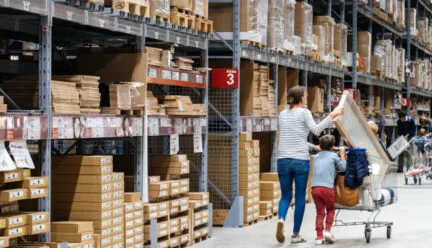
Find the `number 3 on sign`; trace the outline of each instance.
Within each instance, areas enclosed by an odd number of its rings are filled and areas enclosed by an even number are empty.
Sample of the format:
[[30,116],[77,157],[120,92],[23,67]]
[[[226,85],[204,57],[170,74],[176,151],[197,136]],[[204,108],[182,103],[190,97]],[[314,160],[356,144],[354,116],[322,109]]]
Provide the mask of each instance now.
[[232,71],[227,71],[227,85],[231,85],[229,86],[233,85],[235,81],[234,80],[234,73],[230,72]]
[[409,107],[410,105],[410,98],[402,98],[401,101],[401,105],[405,107]]

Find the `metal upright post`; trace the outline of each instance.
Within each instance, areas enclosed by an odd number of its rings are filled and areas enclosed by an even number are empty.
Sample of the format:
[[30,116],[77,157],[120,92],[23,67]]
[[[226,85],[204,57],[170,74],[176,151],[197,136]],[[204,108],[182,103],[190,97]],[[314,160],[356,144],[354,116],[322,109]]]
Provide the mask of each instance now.
[[345,22],[345,1],[340,1],[340,23],[344,24]]
[[373,105],[372,106],[372,102],[373,96],[372,98],[373,92],[373,87],[375,86],[369,85],[368,88],[368,93],[367,97],[368,105],[368,112],[372,109]]
[[326,81],[325,98],[325,111],[328,113],[332,112],[331,111],[331,76],[329,75],[327,76],[326,77]]
[[[277,131],[273,132],[272,131],[271,138],[272,146],[271,167],[271,171],[276,173],[277,169],[277,160],[278,148]],[[278,116],[278,64],[274,64],[272,68],[273,77],[274,93],[274,97],[275,101],[273,106],[275,110],[276,116]]]
[[305,87],[307,91],[308,85],[308,72],[307,70],[303,70],[301,74],[301,85]]
[[[232,202],[231,208],[224,223],[224,227],[238,227],[243,225],[243,197],[239,196],[239,132],[240,110],[240,83],[237,89],[233,89],[232,94],[232,116],[231,121],[232,129],[232,154],[231,185],[231,198]],[[232,48],[233,48],[232,67],[240,70],[240,55],[241,51],[240,40],[240,0],[232,0],[233,8],[233,35]]]
[[[207,163],[208,157],[208,130],[206,130],[202,137],[203,143],[203,150],[201,154],[201,168],[199,178],[199,188],[200,192],[207,192],[208,190],[208,161]],[[207,114],[208,112],[208,95],[209,91],[208,86],[209,88],[208,77],[208,71],[206,71],[206,76],[205,80],[206,86],[203,90],[202,97],[202,101],[205,105],[206,111]],[[202,64],[205,68],[208,68],[209,64],[208,63],[208,40],[205,41],[206,45],[206,49],[202,50],[201,54]],[[206,118],[206,123],[208,123],[209,122],[208,118],[208,114]]]
[[[51,80],[52,58],[52,15],[53,1],[47,1],[47,16],[42,16],[41,19],[39,33],[39,42],[40,46],[39,53],[39,107],[42,112],[47,114],[47,140],[40,140],[40,151],[39,151],[41,162],[41,176],[48,177],[48,196],[41,199],[40,198],[38,207],[39,211],[48,212],[51,217],[51,150],[52,128],[52,113],[51,90]],[[40,235],[41,241],[50,242],[50,232]]]
[[[395,96],[394,98],[395,93],[393,90],[392,99],[392,107],[391,111],[392,115],[392,120],[393,118],[394,117],[396,112],[395,107]],[[395,140],[396,132],[396,126],[394,125],[392,125],[392,132],[391,143],[393,144]]]
[[[380,123],[382,123],[382,121],[384,118],[384,102],[385,102],[384,100],[385,92],[383,87],[380,87],[380,114],[381,118],[380,119]],[[384,128],[385,130],[385,124],[382,126],[381,127],[380,132],[381,130],[380,137],[383,138]]]
[[[411,59],[411,32],[410,25],[411,15],[410,11],[411,5],[411,0],[407,0],[407,22],[406,20],[407,26],[407,45],[406,58],[406,62],[409,62]],[[410,97],[411,92],[410,77],[411,76],[406,76],[406,81],[407,97]]]
[[353,4],[352,9],[353,7],[352,13],[352,17],[353,21],[352,26],[352,88],[356,89],[357,87],[357,63],[356,59],[357,49],[357,25],[358,5],[358,0],[353,0]]
[[[147,112],[145,108],[142,118],[142,136],[136,137],[135,156],[135,175],[134,179],[135,187],[135,191],[141,193],[141,197],[144,202],[148,202],[148,139],[147,116]],[[141,37],[138,38],[139,43],[138,48],[140,53],[145,53],[145,44],[146,24],[142,24],[141,31]],[[147,83],[146,81],[142,83]]]
[[328,5],[327,14],[330,18],[331,17],[332,5],[332,0],[328,0]]

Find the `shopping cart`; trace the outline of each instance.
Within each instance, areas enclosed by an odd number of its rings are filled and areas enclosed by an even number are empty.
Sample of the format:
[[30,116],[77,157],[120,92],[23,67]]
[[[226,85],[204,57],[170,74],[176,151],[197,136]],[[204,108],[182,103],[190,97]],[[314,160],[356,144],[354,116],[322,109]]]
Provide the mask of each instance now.
[[[365,226],[364,233],[367,244],[370,242],[372,231],[375,228],[386,227],[386,236],[390,240],[392,231],[393,221],[376,221],[381,211],[381,208],[393,204],[397,202],[397,168],[395,163],[387,164],[381,165],[383,164],[374,163],[369,153],[368,158],[370,165],[370,175],[364,178],[363,184],[359,189],[359,193],[360,197],[359,204],[353,207],[347,207],[337,204],[336,205],[336,213],[334,226],[356,226],[363,225]],[[345,221],[340,218],[341,211],[366,211],[370,213],[366,221]],[[378,159],[374,161],[380,161],[379,157]]]

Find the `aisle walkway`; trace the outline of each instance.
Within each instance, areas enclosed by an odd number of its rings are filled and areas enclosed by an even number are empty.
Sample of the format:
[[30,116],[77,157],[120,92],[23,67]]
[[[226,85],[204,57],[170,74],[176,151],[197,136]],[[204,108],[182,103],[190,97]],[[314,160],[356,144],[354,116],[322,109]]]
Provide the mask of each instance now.
[[[432,181],[427,181],[421,186],[414,185],[402,186],[398,190],[399,196],[399,202],[395,205],[383,208],[379,220],[389,220],[394,222],[393,230],[391,239],[386,239],[386,232],[385,228],[375,229],[372,232],[371,244],[366,244],[364,237],[364,227],[335,227],[333,231],[338,240],[337,244],[331,245],[325,245],[321,247],[335,247],[341,248],[366,247],[404,248],[409,247],[416,248],[431,247],[432,237]],[[291,247],[305,248],[306,247],[320,247],[314,244],[315,233],[314,229],[315,211],[313,204],[307,204],[306,210],[301,233],[308,242],[303,244],[289,244],[289,242],[283,245],[278,245],[274,237],[277,219],[259,223],[255,225],[238,229],[225,229],[219,228],[215,229],[214,236],[210,239],[194,247],[199,248],[204,248],[208,247],[221,248],[249,248],[268,247],[272,248]],[[367,213],[353,212],[342,212],[340,216],[345,220],[365,220],[367,217]],[[290,208],[287,224],[288,230],[292,230],[293,222],[293,212]],[[402,177],[399,183],[402,185]]]

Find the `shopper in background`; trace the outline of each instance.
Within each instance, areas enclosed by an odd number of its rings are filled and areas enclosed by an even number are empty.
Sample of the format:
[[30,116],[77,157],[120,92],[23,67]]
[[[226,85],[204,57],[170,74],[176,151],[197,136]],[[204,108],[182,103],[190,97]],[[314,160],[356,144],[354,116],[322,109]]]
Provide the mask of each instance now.
[[[315,205],[317,214],[316,219],[316,229],[317,235],[316,244],[321,245],[325,241],[329,243],[335,243],[335,238],[331,232],[331,228],[334,221],[335,209],[335,203],[336,199],[334,187],[336,172],[344,172],[346,169],[346,163],[345,150],[342,146],[339,151],[340,159],[336,153],[332,152],[335,144],[335,138],[331,135],[325,135],[320,138],[319,142],[321,150],[314,159],[314,173],[312,181],[312,194]],[[324,218],[325,220],[325,230],[324,227]]]
[[376,123],[372,121],[368,121],[368,125],[377,138],[379,143],[385,152],[387,152],[387,150],[384,144],[380,138],[378,136],[378,127]]
[[344,113],[343,108],[337,108],[326,117],[320,124],[316,124],[310,111],[306,108],[307,102],[307,95],[304,87],[296,86],[289,90],[288,97],[288,102],[291,108],[281,112],[279,118],[279,143],[277,168],[281,186],[282,196],[279,206],[279,221],[277,225],[276,239],[281,243],[285,241],[284,225],[288,209],[292,199],[292,193],[293,179],[295,182],[295,205],[293,234],[291,238],[292,243],[306,242],[299,234],[304,214],[306,189],[310,165],[309,161],[310,157],[309,150],[312,149],[316,151],[320,151],[319,146],[315,146],[306,141],[310,131],[318,137],[324,129],[332,127],[333,120]]
[[429,118],[425,116],[421,116],[419,119],[419,121],[420,127],[426,129],[427,133],[428,132],[432,131],[432,125]]
[[[415,121],[411,117],[407,115],[405,111],[400,111],[398,114],[399,118],[397,121],[398,137],[403,136],[404,136],[407,141],[411,140],[416,134],[416,126]],[[407,168],[408,169],[412,163],[410,154],[406,151],[404,151],[400,156],[399,154],[398,163],[398,168],[397,173],[402,173],[403,172],[403,168],[405,164],[405,160],[406,160]]]

